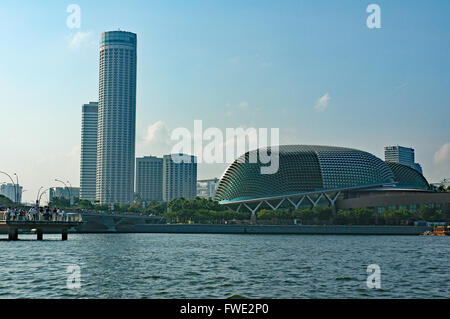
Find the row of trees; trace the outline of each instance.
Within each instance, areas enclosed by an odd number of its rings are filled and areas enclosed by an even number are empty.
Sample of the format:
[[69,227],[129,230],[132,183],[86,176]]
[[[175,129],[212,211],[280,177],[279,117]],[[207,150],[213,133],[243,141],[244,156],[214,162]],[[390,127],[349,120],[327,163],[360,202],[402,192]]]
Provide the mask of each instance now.
[[[114,212],[119,213],[130,213],[150,215],[162,215],[167,209],[167,203],[154,201],[146,205],[143,205],[142,202],[136,203],[130,205],[126,204],[122,205],[118,204],[114,204]],[[81,200],[75,197],[73,206],[70,205],[70,201],[65,198],[53,198],[51,202],[49,203],[49,207],[62,208],[66,209],[75,208],[85,210],[98,211],[105,212],[111,212],[111,205],[103,204],[93,203],[87,200]]]
[[[368,208],[341,210],[334,212],[330,207],[316,207],[311,209],[289,210],[262,210],[257,213],[257,222],[265,224],[294,224],[295,222],[303,224],[370,225],[389,225],[412,224],[416,221],[424,220],[429,221],[445,221],[450,222],[450,214],[444,214],[442,210],[425,206],[415,211],[403,210],[387,210],[380,213]],[[227,209],[216,201],[200,198],[191,199],[177,198],[168,203],[155,202],[145,205],[138,203],[131,205],[114,205],[114,213],[132,213],[164,217],[173,223],[221,223],[250,221],[251,217],[250,212],[237,212]],[[109,205],[100,205],[76,199],[75,204],[79,209],[93,210],[106,212],[110,210]],[[50,203],[50,207],[69,208],[70,204],[69,200],[56,198]]]
[[415,211],[403,210],[386,210],[380,213],[376,212],[374,209],[364,208],[344,210],[340,210],[334,215],[330,207],[318,207],[311,209],[295,210],[291,211],[281,210],[277,211],[267,210],[262,210],[257,214],[259,220],[268,220],[273,223],[289,223],[294,220],[306,224],[326,224],[347,225],[351,224],[356,225],[398,225],[403,224],[410,225],[417,221],[425,220],[431,222],[450,221],[450,216],[444,214],[442,210],[425,206]]

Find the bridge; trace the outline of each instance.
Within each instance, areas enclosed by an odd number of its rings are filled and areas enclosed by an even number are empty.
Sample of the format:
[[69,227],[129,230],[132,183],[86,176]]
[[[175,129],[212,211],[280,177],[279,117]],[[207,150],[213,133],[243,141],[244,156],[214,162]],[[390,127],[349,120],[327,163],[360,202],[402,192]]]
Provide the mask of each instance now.
[[19,231],[24,232],[35,232],[39,241],[43,240],[44,233],[60,233],[63,241],[68,240],[68,230],[73,227],[78,227],[83,223],[81,214],[69,214],[65,217],[59,216],[55,218],[51,218],[38,213],[32,220],[29,216],[9,217],[6,212],[0,212],[0,233],[8,233],[8,240],[14,241],[18,240]]

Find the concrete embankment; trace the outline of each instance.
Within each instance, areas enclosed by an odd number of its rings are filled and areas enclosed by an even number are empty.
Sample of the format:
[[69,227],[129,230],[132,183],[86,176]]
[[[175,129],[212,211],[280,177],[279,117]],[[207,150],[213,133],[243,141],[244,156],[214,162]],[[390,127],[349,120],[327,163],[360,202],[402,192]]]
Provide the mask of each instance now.
[[212,233],[223,234],[319,234],[342,235],[419,235],[433,228],[422,226],[418,227],[410,226],[332,226],[328,225],[324,226],[302,226],[252,225],[136,225],[136,232],[151,233],[203,233],[208,234]]
[[327,225],[323,226],[297,225],[217,225],[203,224],[185,225],[165,224],[165,221],[154,217],[118,215],[96,214],[83,214],[83,221],[85,222],[78,230],[79,233],[182,233],[205,234],[304,234],[357,235],[419,235],[432,229],[431,227],[421,226],[417,227],[413,226],[341,226]]

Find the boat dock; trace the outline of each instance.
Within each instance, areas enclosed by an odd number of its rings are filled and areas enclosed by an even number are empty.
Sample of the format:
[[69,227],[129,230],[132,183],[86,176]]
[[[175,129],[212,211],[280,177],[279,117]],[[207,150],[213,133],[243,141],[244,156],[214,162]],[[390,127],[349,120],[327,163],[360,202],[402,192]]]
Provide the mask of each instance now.
[[47,219],[43,218],[43,216],[37,216],[36,220],[32,220],[16,218],[12,219],[7,218],[6,213],[0,212],[0,233],[8,233],[8,240],[14,241],[18,240],[19,232],[36,233],[38,242],[42,240],[45,233],[60,233],[63,241],[68,240],[68,230],[73,227],[77,227],[84,223],[80,214],[68,214],[67,218]]

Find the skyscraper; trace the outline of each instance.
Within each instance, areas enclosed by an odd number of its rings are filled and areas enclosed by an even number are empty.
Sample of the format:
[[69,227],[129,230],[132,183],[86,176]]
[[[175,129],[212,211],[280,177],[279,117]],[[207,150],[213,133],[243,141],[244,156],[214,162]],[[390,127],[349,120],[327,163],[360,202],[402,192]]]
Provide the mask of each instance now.
[[422,175],[422,169],[419,163],[415,163],[415,158],[414,149],[401,146],[385,146],[385,162],[393,162],[398,163],[409,166],[414,169],[418,170]]
[[2,195],[8,198],[12,201],[16,203],[21,203],[22,199],[23,187],[17,184],[2,184],[0,187],[0,195]]
[[200,197],[208,199],[211,198],[212,200],[215,196],[216,192],[220,180],[218,178],[214,178],[214,179],[205,180],[201,180],[197,181],[197,196]]
[[193,156],[182,154],[176,154],[174,155],[167,155],[163,157],[163,200],[167,202],[173,199],[182,197],[186,199],[191,199],[196,197],[197,189],[197,160],[195,156]]
[[137,158],[136,161],[136,191],[137,195],[141,200],[149,202],[154,201],[162,201],[162,189],[163,159],[151,156],[145,156],[147,157]]
[[98,139],[97,154],[96,199],[103,203],[131,203],[134,197],[135,140],[136,112],[136,76],[137,54],[137,36],[133,33],[121,31],[106,32],[101,35],[100,50],[98,123]]
[[98,102],[91,102],[82,106],[81,152],[80,171],[80,198],[84,200],[94,201],[96,198],[96,174],[97,152],[97,142],[98,120]]

